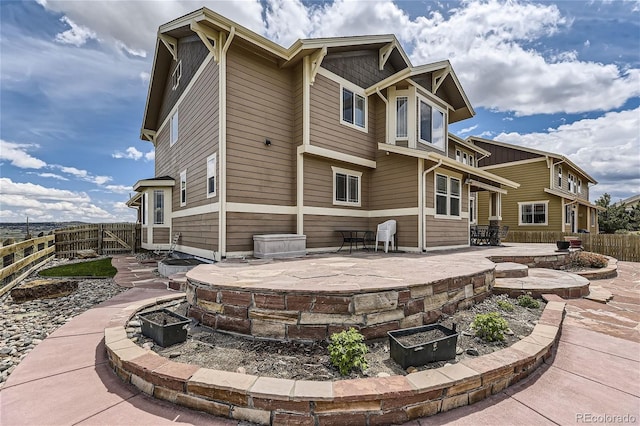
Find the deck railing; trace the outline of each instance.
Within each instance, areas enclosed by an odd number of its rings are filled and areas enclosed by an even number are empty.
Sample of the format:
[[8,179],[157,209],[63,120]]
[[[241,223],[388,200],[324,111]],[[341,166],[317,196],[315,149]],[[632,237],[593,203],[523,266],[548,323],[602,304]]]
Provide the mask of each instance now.
[[54,235],[47,235],[0,247],[0,258],[2,258],[2,269],[0,269],[0,295],[5,293],[36,269],[51,259],[55,252],[55,239]]
[[627,261],[640,262],[640,236],[631,234],[591,234],[555,232],[545,231],[510,231],[504,242],[531,243],[556,243],[556,241],[563,241],[566,236],[574,236],[582,241],[582,245],[585,250],[613,257],[622,261]]

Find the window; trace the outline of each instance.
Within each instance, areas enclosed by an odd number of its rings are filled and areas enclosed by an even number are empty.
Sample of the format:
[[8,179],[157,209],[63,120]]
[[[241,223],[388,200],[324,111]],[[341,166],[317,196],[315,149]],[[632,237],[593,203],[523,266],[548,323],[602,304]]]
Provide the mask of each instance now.
[[469,165],[473,167],[475,167],[474,158],[474,156],[470,154],[469,157]]
[[216,183],[217,161],[217,154],[213,154],[207,158],[207,198],[216,197]]
[[406,96],[396,97],[396,138],[408,138],[408,99]]
[[468,156],[466,152],[463,152],[463,164],[468,164]]
[[334,178],[334,197],[333,204],[338,205],[360,206],[361,179],[362,173],[343,169],[335,167],[332,167]]
[[562,189],[562,182],[563,176],[562,167],[560,166],[558,166],[558,188]]
[[501,220],[501,206],[502,208],[501,199],[501,194],[497,192],[491,192],[489,202],[489,220]]
[[455,156],[456,161],[460,162],[462,161],[461,152],[460,150],[456,150],[456,158]]
[[423,143],[428,143],[433,145],[439,149],[444,151],[445,133],[445,120],[443,112],[420,99],[419,102],[419,141]]
[[154,224],[164,224],[164,190],[154,190]]
[[181,61],[177,63],[176,67],[173,72],[172,77],[172,90],[174,90],[178,87],[182,72],[182,68]]
[[170,144],[171,146],[177,142],[178,140],[179,133],[178,128],[178,111],[176,111],[172,116],[170,120]]
[[570,204],[566,204],[568,205],[565,205],[565,224],[571,224],[571,217],[572,207]]
[[186,184],[187,184],[186,179],[187,179],[186,174],[186,170],[185,170],[180,173],[180,206],[186,206],[187,199]]
[[519,225],[547,225],[547,201],[544,202],[518,203],[520,211],[520,221]]
[[476,198],[476,194],[472,193],[469,198],[469,220],[470,224],[476,224],[477,222],[477,211]]
[[147,194],[143,192],[142,196],[141,205],[141,221],[142,225],[146,225],[147,224],[147,220],[146,216],[147,212]]
[[436,174],[436,215],[451,216],[460,217],[460,199],[461,185],[459,179],[440,174]]
[[366,129],[366,102],[364,96],[353,92],[353,91],[346,88],[342,88],[342,120],[343,122],[361,129]]
[[582,180],[578,180],[577,190],[577,194],[581,194],[582,192]]
[[575,192],[575,180],[574,176],[570,173],[568,175],[568,188],[569,192]]

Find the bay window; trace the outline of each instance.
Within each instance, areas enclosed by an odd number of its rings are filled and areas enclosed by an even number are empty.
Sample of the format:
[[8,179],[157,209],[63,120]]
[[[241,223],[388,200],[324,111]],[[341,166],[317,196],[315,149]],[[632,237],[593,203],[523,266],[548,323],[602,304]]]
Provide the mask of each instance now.
[[341,122],[361,129],[366,129],[366,99],[363,94],[359,94],[352,90],[344,87],[342,88],[341,107],[342,111]]
[[164,224],[164,190],[154,190],[154,224]]
[[408,138],[408,98],[405,96],[401,96],[396,98],[396,137],[399,139]]

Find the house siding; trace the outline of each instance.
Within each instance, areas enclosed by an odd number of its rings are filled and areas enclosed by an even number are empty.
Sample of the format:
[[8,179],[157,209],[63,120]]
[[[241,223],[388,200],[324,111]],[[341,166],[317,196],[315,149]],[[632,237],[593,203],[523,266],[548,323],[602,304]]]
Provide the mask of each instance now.
[[[502,225],[508,225],[512,231],[516,229],[527,231],[562,231],[562,198],[547,193],[543,190],[549,187],[549,171],[545,161],[540,161],[512,166],[508,166],[490,169],[492,173],[520,183],[520,189],[509,189],[507,194],[502,196]],[[527,202],[544,201],[549,199],[548,210],[548,225],[533,225],[519,226],[519,213],[518,202]],[[478,224],[488,224],[488,193],[479,192],[479,207]]]
[[304,231],[307,238],[307,248],[313,249],[314,248],[339,247],[342,243],[342,235],[336,231],[342,229],[361,230],[373,229],[369,227],[369,219],[365,217],[329,216],[321,215],[304,215]]
[[[161,125],[164,120],[175,105],[206,57],[209,52],[197,35],[186,37],[178,40],[178,61],[171,61],[170,69],[167,75],[162,101],[162,106],[159,113],[157,124]],[[179,84],[177,88],[173,90],[172,76],[177,64],[182,61],[182,72]]]
[[333,54],[329,54],[322,60],[322,67],[351,82],[362,88],[366,88],[398,72],[389,62],[386,63],[383,70],[379,70],[379,55],[378,50],[363,50]]
[[378,217],[370,218],[368,228],[374,232],[374,243],[375,241],[375,233],[377,229],[377,225],[391,219],[396,220],[396,240],[398,247],[418,248],[418,227],[419,215],[410,215],[408,216],[398,216]]
[[499,146],[482,142],[483,141],[474,140],[474,142],[478,147],[482,148],[491,153],[491,155],[480,160],[479,165],[481,167],[524,160],[542,157],[538,154],[532,153],[516,149]]
[[170,227],[160,227],[154,226],[152,231],[153,233],[152,237],[153,241],[153,244],[170,244]]
[[[227,77],[227,202],[247,202],[276,205],[295,205],[295,149],[293,141],[294,130],[293,71],[280,69],[276,64],[233,45],[228,52]],[[265,144],[266,139],[271,140],[271,147]]]
[[[161,130],[156,141],[156,176],[171,176],[177,181],[172,193],[172,211],[175,212],[183,209],[201,206],[217,201],[217,196],[213,198],[207,198],[206,189],[206,158],[218,151],[218,65],[211,60],[178,108],[178,123],[179,132],[178,141],[171,147],[169,140],[170,126],[168,122]],[[180,174],[183,170],[187,170],[187,203],[185,207],[180,207]]]
[[[369,205],[369,192],[370,170],[365,168],[345,163],[308,156],[304,158],[304,206],[346,209],[368,210]],[[358,172],[362,172],[361,183],[361,195],[360,193],[361,206],[357,207],[338,205],[333,205],[333,173],[332,166],[354,171]]]
[[296,215],[283,214],[249,213],[227,212],[227,252],[246,252],[253,251],[253,235],[268,234],[296,234]]
[[177,245],[191,247],[203,250],[218,251],[218,212],[183,217],[173,218],[172,223],[173,232],[181,234]]
[[[453,218],[443,218],[427,215],[425,226],[426,248],[430,248],[468,245],[469,241],[469,221],[467,217]],[[427,208],[435,208],[435,174],[441,174],[450,175],[454,177],[458,177],[459,173],[444,167],[440,167],[434,171],[427,174],[425,193],[425,204]],[[464,184],[464,175],[461,178],[461,193],[460,197],[461,213],[468,212],[469,201],[468,197],[469,191],[469,186]],[[431,167],[434,164],[426,163],[425,168]]]
[[370,160],[374,159],[377,148],[374,128],[376,103],[369,97],[367,101],[368,115],[368,132],[363,131],[341,124],[340,97],[340,84],[322,75],[317,75],[314,83],[310,90],[310,144],[316,146]]
[[414,158],[406,156],[394,154],[385,155],[381,152],[377,159],[377,168],[371,172],[370,186],[369,190],[370,196],[369,206],[373,210],[390,209],[418,207],[418,185],[419,181],[418,172],[418,160]]

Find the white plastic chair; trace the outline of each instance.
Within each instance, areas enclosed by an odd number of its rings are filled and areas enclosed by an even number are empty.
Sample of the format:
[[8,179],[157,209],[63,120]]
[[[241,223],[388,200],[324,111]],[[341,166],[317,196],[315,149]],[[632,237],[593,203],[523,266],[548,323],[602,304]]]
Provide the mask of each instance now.
[[389,220],[377,225],[377,228],[375,250],[377,252],[379,243],[383,242],[385,246],[384,249],[386,254],[388,253],[389,241],[391,244],[392,250],[395,250],[395,246],[394,237],[396,233],[396,220]]

